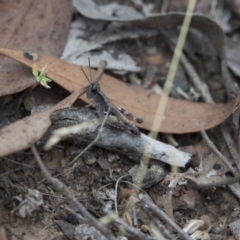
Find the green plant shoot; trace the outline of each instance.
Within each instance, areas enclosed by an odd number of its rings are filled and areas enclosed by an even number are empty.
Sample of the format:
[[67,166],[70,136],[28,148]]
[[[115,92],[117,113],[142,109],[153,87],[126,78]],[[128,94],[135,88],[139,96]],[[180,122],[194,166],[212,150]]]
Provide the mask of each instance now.
[[35,63],[34,65],[33,63],[32,72],[36,79],[40,84],[46,88],[50,88],[51,87],[47,84],[50,82],[52,82],[52,80],[46,77],[47,73],[46,68],[48,67],[46,66],[45,66],[42,68],[40,74],[37,67]]

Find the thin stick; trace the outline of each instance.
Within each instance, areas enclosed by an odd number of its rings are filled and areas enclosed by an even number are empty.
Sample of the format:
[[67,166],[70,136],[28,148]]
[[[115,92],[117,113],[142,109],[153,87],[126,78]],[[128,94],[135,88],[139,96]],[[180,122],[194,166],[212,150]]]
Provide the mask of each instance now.
[[[129,226],[120,218],[113,213],[113,211],[108,210],[105,206],[106,205],[104,201],[99,198],[98,199],[98,200],[104,207],[104,213],[108,214],[99,220],[105,223],[109,223],[113,222],[115,226],[119,228],[122,231],[124,231],[132,236],[137,239],[150,240],[156,240],[156,238],[151,237],[143,233],[137,229],[133,227]],[[133,185],[132,183],[125,181],[121,181],[132,185]],[[146,194],[148,194],[144,191],[142,191]],[[98,192],[100,190],[99,188]]]
[[27,168],[31,169],[35,167],[22,166],[24,167],[14,168],[16,169],[11,169],[1,174],[0,175],[0,179],[9,175],[15,172],[20,171],[25,169],[29,169]]
[[144,208],[143,206],[143,208],[148,216],[149,216],[152,221],[156,226],[159,231],[161,231],[162,234],[169,240],[174,240],[175,238],[162,223],[160,220],[155,217],[154,217],[153,213],[149,211],[149,208],[145,206]]
[[180,60],[184,67],[192,82],[194,86],[201,95],[205,102],[210,103],[214,103],[214,101],[212,97],[209,89],[206,83],[203,81],[202,80],[184,53],[181,54]]
[[74,203],[74,204],[85,218],[86,219],[86,223],[94,227],[102,233],[106,238],[111,240],[115,240],[115,238],[112,233],[111,231],[110,231],[101,224],[100,223],[97,219],[92,216],[87,210],[71,193],[65,185],[56,178],[52,177],[51,175],[46,168],[41,159],[34,145],[33,146],[32,144],[31,149],[40,168],[43,174],[47,179],[59,193],[65,195],[68,199],[70,201]]
[[207,145],[223,162],[229,169],[235,177],[236,175],[237,177],[237,173],[236,171],[229,162],[222,154],[217,148],[214,144],[209,138],[207,135],[206,131],[205,130],[201,130],[201,134]]
[[67,206],[64,208],[71,213],[79,220],[83,222],[86,222],[86,218],[85,220],[81,215],[77,213],[69,207]]
[[239,149],[236,145],[233,137],[230,133],[229,128],[231,127],[226,123],[225,123],[220,126],[221,134],[224,139],[225,143],[226,143],[230,153],[235,163],[238,170],[239,172],[240,170],[239,151]]
[[119,216],[118,211],[117,203],[117,199],[118,185],[120,181],[124,178],[128,176],[130,176],[130,174],[126,174],[126,175],[121,176],[117,181],[115,185],[115,197],[114,201],[115,205],[115,212],[117,216]]
[[146,205],[147,203],[147,207],[151,209],[153,213],[154,214],[161,218],[163,220],[176,230],[185,240],[192,240],[192,238],[185,232],[175,223],[157,206],[151,201],[150,200],[148,197],[144,196],[139,196],[140,200],[142,200]]
[[[119,225],[125,229],[126,233],[130,234],[130,235],[136,239],[143,240],[156,240],[156,238],[149,236],[143,233],[137,229],[128,225],[120,218],[115,216],[115,222],[114,220],[115,225]],[[130,237],[129,239],[131,239]]]
[[[125,231],[127,234],[131,235],[134,239],[145,240],[156,240],[156,238],[149,236],[143,233],[137,229],[133,227],[130,226],[120,218],[113,213],[113,212],[106,210],[103,211],[107,214],[102,221],[106,221],[106,222],[110,220],[110,221],[114,223],[114,225],[120,229],[121,231]],[[99,200],[103,205],[104,207],[105,203],[101,200],[99,198]],[[129,239],[131,239],[130,237]]]

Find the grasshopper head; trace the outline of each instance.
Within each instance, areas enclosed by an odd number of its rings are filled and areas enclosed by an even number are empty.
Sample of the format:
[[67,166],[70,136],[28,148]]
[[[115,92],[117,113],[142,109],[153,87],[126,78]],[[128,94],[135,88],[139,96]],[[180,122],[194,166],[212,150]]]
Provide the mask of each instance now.
[[93,96],[100,91],[100,87],[98,83],[96,81],[95,83],[91,83],[88,88],[87,91],[87,98],[91,99],[95,97]]

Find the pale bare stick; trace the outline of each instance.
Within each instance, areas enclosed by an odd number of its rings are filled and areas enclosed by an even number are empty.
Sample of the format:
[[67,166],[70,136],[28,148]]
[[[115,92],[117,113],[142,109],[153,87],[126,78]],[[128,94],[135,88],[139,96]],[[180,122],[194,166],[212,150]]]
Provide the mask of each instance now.
[[[151,131],[148,136],[155,139],[157,138],[157,133],[156,129],[160,129],[161,123],[164,118],[165,110],[166,110],[170,92],[172,87],[179,61],[183,48],[188,31],[190,26],[191,20],[194,10],[196,4],[196,0],[192,0],[188,2],[187,9],[182,25],[179,36],[169,69],[163,90],[163,93],[159,102],[156,110],[154,119],[152,123]],[[138,179],[137,183],[139,187],[141,186],[149,164],[150,158],[143,155],[141,162],[141,166],[138,171],[136,179]],[[131,208],[134,204],[133,198],[129,198],[128,202],[126,205],[127,208]],[[153,145],[148,143],[145,148],[145,151],[152,151]],[[177,166],[174,163],[178,161],[178,158],[176,158],[169,164]],[[135,198],[138,194],[138,190],[136,189]]]
[[51,175],[46,168],[41,159],[39,155],[35,146],[36,145],[31,145],[31,149],[40,168],[42,172],[45,177],[54,188],[61,194],[65,195],[65,197],[75,205],[86,220],[86,223],[94,227],[104,235],[107,239],[114,240],[116,239],[113,235],[111,231],[110,231],[101,224],[100,223],[97,219],[93,217],[81,203],[74,197],[66,186],[56,178],[52,177]]

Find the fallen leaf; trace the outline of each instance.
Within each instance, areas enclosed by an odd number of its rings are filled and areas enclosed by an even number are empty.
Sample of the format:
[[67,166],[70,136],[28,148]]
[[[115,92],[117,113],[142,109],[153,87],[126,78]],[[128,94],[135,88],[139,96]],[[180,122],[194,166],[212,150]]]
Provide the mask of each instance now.
[[[73,55],[72,58],[67,60],[69,62],[82,66],[88,66],[88,62],[86,62],[86,59],[90,58],[91,60],[91,67],[96,68],[99,64],[99,60],[102,59],[106,60],[109,64],[107,65],[111,65],[106,67],[106,68],[118,73],[121,72],[125,73],[128,72],[140,72],[141,69],[133,59],[127,54],[123,52],[122,53],[117,50],[112,49],[110,50],[104,50],[98,51],[88,52],[81,54],[81,56],[76,57],[76,54]],[[116,55],[118,56],[116,59]]]
[[0,157],[2,157],[21,150],[29,148],[31,144],[32,144],[39,140],[47,130],[51,124],[50,115],[55,111],[59,109],[70,107],[80,95],[84,93],[86,89],[80,89],[69,96],[57,104],[53,107],[49,109],[31,116],[24,118],[11,124],[0,130]]
[[[61,57],[61,59],[66,61],[72,63],[83,66],[88,66],[87,58],[87,54],[91,56],[91,67],[97,68],[100,60],[104,59],[108,61],[107,69],[128,71],[139,72],[140,68],[136,66],[135,61],[126,53],[122,50],[113,48],[105,50],[102,46],[105,44],[107,44],[125,39],[137,39],[142,37],[147,38],[155,36],[160,33],[158,29],[151,29],[138,27],[134,27],[125,23],[109,22],[106,29],[106,21],[97,21],[90,19],[81,16],[73,21],[70,29],[68,39],[65,48]],[[127,62],[121,55],[123,55],[125,59],[127,54],[128,57]]]
[[[142,18],[147,15],[150,15],[154,9],[154,5],[151,3],[149,3],[145,5],[143,2],[139,4],[134,4],[133,2],[131,3],[135,6],[134,7],[130,7],[131,4],[126,4],[126,5],[122,3],[120,4],[116,2],[111,2],[102,4],[98,3],[95,2],[97,1],[89,0],[83,0],[79,1],[77,0],[73,0],[73,4],[76,9],[84,16],[95,19],[100,20],[110,20],[115,21],[121,19],[131,19]],[[138,9],[142,9],[139,12]]]
[[[213,20],[209,18],[202,15],[194,14],[192,18],[190,27],[195,29],[201,32],[211,43],[213,48],[219,56],[221,61],[221,69],[223,81],[228,96],[237,96],[238,92],[238,89],[233,81],[229,77],[227,73],[226,63],[225,48],[225,35],[222,30],[220,26]],[[153,16],[143,17],[137,18],[136,15],[122,18],[117,16],[117,18],[104,16],[104,20],[112,21],[114,19],[115,21],[131,25],[137,27],[155,30],[161,28],[165,28],[170,26],[173,27],[179,26],[183,21],[185,13],[176,13],[170,12],[166,14],[154,14]],[[85,15],[90,18],[95,19],[96,15],[93,14],[97,8],[93,7],[94,8],[86,11],[79,9],[82,14],[89,13]],[[74,4],[81,6],[93,4],[86,1],[81,1],[80,5],[76,0]],[[92,49],[88,49],[85,51],[89,51]],[[73,48],[70,49],[73,51]]]
[[[50,1],[46,0],[40,1],[35,1],[31,0],[27,1],[3,0],[0,4],[0,36],[0,47],[16,49],[20,49],[23,51],[43,53],[59,57],[62,53],[67,37],[72,15],[72,6],[71,1],[65,0],[54,0]],[[19,92],[35,84],[35,79],[25,66],[9,59],[1,57],[0,60],[0,96]],[[30,58],[38,56],[27,55]]]
[[[223,104],[211,104],[191,102],[169,98],[164,117],[160,129],[155,129],[153,130],[167,133],[180,133],[197,132],[203,129],[209,129],[218,125],[230,116],[240,101],[240,95],[234,101]],[[103,91],[115,104],[124,108],[135,115],[144,118],[144,123],[138,126],[149,131],[151,129],[156,110],[161,97],[160,96],[149,91],[135,86],[129,85],[117,79],[106,74],[104,74],[100,83],[101,88]],[[40,55],[36,61],[25,58],[23,52],[6,49],[0,49],[0,54],[9,57],[30,67],[35,63],[40,70],[43,66],[48,65],[48,77],[70,92],[74,92],[75,89],[79,89],[88,85],[87,81],[79,66],[65,62],[53,57]],[[89,101],[84,94],[81,99],[88,103]],[[92,75],[96,74],[96,70],[92,70]],[[88,72],[86,68],[84,72]]]

